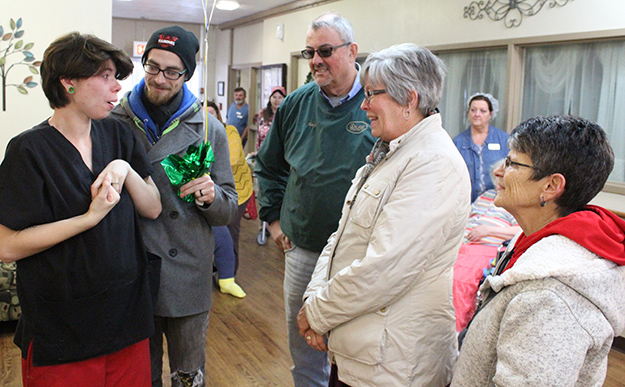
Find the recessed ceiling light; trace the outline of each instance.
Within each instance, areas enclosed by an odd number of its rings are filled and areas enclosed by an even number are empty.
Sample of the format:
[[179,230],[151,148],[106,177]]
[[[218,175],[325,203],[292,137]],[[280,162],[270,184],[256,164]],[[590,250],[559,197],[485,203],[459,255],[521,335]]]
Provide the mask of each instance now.
[[217,2],[216,7],[218,9],[231,11],[236,9],[240,7],[239,3],[237,1],[227,0],[221,0]]

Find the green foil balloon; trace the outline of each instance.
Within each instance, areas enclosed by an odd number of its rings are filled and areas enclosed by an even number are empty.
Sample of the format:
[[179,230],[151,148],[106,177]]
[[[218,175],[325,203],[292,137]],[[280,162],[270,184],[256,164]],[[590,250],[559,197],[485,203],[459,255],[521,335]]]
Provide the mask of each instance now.
[[[183,157],[173,154],[166,157],[161,164],[173,187],[178,187],[178,197],[180,194],[180,187],[192,180],[206,174],[214,160],[214,156],[210,141],[202,144],[198,147],[191,145]],[[193,202],[195,199],[194,195],[190,194],[181,199],[187,202]]]

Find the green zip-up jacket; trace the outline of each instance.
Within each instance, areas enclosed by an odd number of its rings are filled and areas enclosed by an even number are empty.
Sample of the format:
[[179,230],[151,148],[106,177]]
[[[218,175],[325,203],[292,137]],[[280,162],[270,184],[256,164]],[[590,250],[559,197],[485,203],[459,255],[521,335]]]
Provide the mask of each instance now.
[[341,213],[343,201],[358,168],[362,166],[374,143],[369,120],[360,108],[365,95],[362,88],[353,99],[333,108],[313,81],[289,95],[282,103],[276,113],[270,130],[258,153],[255,170],[260,190],[259,200],[261,205],[260,218],[270,223],[279,219],[284,233],[296,246],[309,250],[321,252],[331,234],[336,230]]

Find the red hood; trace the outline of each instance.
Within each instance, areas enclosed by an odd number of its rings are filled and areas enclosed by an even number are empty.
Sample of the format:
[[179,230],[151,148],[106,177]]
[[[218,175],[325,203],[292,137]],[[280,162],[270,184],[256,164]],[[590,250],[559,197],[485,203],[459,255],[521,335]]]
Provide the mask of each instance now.
[[625,221],[613,213],[599,206],[588,205],[585,209],[555,220],[540,230],[526,237],[523,232],[516,242],[513,255],[505,270],[511,268],[518,258],[532,245],[545,237],[556,234],[562,235],[572,240],[601,257],[621,265],[625,265]]

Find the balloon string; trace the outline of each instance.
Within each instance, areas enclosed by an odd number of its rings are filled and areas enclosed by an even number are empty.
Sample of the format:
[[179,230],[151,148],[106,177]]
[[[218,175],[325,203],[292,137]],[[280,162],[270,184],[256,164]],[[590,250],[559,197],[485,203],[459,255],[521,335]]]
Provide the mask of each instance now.
[[208,71],[208,64],[207,60],[208,56],[208,48],[209,28],[211,23],[215,8],[217,0],[213,0],[213,6],[212,4],[210,15],[207,14],[208,2],[210,0],[206,0],[202,2],[204,17],[204,26],[205,30],[204,37],[204,71],[203,82],[204,94],[203,109],[205,117],[204,116],[204,121],[205,143],[208,142],[208,132],[207,127],[208,117],[207,102],[206,83],[206,79]]

